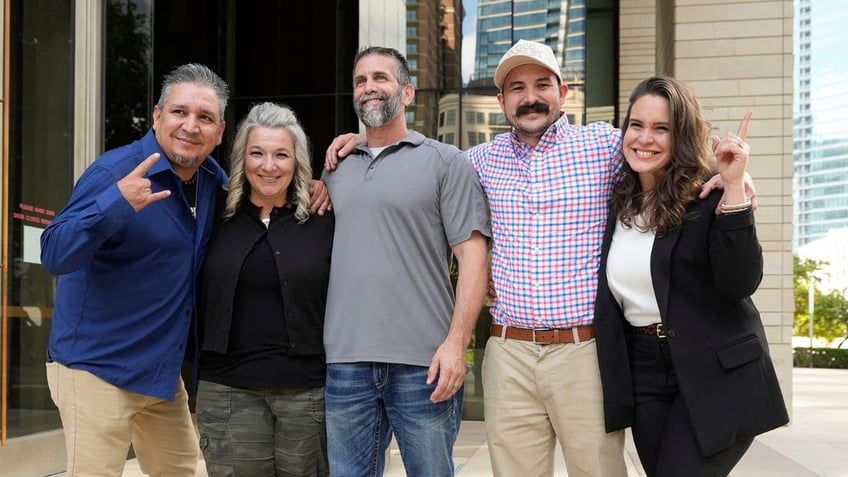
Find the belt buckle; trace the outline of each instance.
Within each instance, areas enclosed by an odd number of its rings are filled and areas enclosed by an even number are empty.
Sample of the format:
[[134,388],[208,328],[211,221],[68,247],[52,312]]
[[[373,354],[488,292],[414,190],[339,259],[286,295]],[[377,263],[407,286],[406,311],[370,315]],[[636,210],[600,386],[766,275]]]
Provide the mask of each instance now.
[[537,345],[548,345],[552,343],[552,341],[545,341],[547,342],[538,341],[536,338],[536,332],[539,331],[549,331],[552,329],[548,328],[533,328],[532,330],[531,328],[532,336],[532,342]]
[[661,339],[667,338],[667,335],[664,329],[663,323],[658,323],[656,326],[656,336]]

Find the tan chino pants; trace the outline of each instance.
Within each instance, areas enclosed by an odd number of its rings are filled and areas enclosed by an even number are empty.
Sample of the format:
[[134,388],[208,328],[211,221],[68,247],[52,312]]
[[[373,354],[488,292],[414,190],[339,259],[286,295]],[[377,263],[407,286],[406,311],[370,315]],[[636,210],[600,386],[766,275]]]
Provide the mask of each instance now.
[[172,402],[123,390],[100,379],[87,371],[69,368],[55,362],[48,362],[46,366],[48,384],[54,402],[59,410],[65,434],[67,457],[67,477],[121,477],[131,442],[143,472],[152,477],[195,477],[199,454],[198,440],[190,414],[184,384],[181,379],[176,383],[177,393]]

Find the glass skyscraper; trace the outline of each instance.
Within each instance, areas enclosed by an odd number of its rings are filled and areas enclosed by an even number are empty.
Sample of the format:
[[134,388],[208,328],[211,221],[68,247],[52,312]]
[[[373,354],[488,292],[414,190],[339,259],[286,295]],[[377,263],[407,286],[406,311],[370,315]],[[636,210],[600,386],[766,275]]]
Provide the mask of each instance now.
[[848,9],[842,0],[795,0],[795,91],[793,116],[794,120],[794,249],[822,237],[831,229],[848,227],[848,126],[843,115],[848,108],[848,55],[845,50],[848,40]]
[[[479,0],[478,5],[476,55],[473,79],[479,82],[491,82],[499,60],[517,39],[541,42],[551,47],[559,58],[560,64],[569,69],[565,54],[567,48],[575,49],[574,36],[582,40],[585,26],[585,1],[547,0],[526,0],[522,1],[504,0]],[[573,63],[580,65],[580,74],[583,68],[582,55],[572,55]],[[574,21],[573,12],[579,12],[579,22]],[[579,47],[582,54],[583,41],[579,41]],[[571,31],[567,27],[576,27],[578,31]]]

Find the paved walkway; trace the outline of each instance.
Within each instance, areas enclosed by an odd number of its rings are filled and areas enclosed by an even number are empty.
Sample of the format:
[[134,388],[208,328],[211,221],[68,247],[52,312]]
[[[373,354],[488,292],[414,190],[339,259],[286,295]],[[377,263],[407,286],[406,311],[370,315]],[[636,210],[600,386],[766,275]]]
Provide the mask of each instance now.
[[[848,370],[837,370],[794,368],[793,373],[793,397],[792,422],[788,425],[757,437],[752,447],[730,475],[734,477],[848,477]],[[458,477],[488,477],[492,476],[483,422],[464,421],[462,425],[455,452]],[[629,477],[644,476],[629,433],[625,445]],[[385,477],[405,477],[398,450],[393,446],[389,453],[389,463]],[[123,477],[143,477],[135,461],[129,461]],[[564,460],[557,455],[555,477],[567,476]],[[207,476],[202,461],[197,477]]]

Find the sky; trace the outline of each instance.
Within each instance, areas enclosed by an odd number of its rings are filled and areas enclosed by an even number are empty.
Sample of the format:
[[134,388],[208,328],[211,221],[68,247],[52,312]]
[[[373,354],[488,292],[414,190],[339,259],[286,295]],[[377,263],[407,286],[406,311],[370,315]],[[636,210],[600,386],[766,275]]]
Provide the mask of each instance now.
[[466,14],[463,20],[462,31],[463,36],[461,65],[463,82],[467,84],[473,72],[474,66],[474,58],[476,50],[476,34],[477,0],[463,0],[462,3]]

